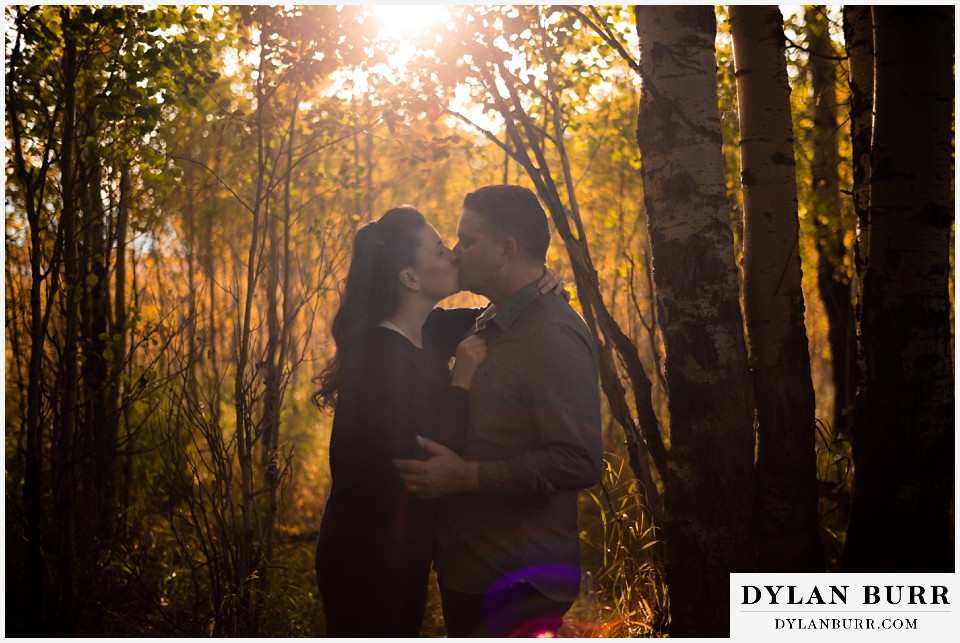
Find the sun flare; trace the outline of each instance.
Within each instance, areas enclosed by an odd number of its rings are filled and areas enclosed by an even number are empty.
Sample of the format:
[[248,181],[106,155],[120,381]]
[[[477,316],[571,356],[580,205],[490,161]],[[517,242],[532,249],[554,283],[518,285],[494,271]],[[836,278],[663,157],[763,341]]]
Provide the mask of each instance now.
[[407,35],[427,29],[447,19],[447,9],[443,4],[420,5],[403,5],[385,4],[373,6],[373,13],[381,23],[380,35],[385,37],[389,34],[398,35]]

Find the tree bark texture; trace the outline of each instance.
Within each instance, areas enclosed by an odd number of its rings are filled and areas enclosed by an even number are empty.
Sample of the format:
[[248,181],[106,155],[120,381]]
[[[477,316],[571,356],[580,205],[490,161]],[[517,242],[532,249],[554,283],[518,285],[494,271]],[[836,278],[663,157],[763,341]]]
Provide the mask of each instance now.
[[77,403],[79,382],[78,351],[79,316],[79,283],[78,232],[74,165],[76,97],[77,53],[70,8],[64,7],[60,12],[64,38],[63,70],[65,103],[60,165],[62,205],[61,225],[63,230],[65,285],[63,303],[65,310],[65,333],[62,358],[63,370],[59,409],[59,431],[55,425],[56,471],[55,495],[59,527],[59,549],[55,571],[56,585],[55,631],[62,637],[75,634],[76,570],[75,514],[76,485],[75,452]]
[[[110,242],[106,223],[107,213],[102,202],[103,168],[97,150],[87,149],[79,155],[83,190],[79,196],[84,212],[84,259],[81,273],[86,284],[82,305],[81,341],[85,358],[82,370],[83,393],[83,445],[92,460],[85,465],[90,471],[92,482],[85,485],[84,510],[90,512],[91,520],[84,522],[84,540],[88,547],[93,544],[109,551],[109,539],[112,533],[112,516],[107,508],[112,502],[110,495],[115,475],[113,441],[108,434],[111,411],[109,407],[110,366],[107,358],[113,350],[108,351],[111,310],[109,283]],[[95,107],[88,107],[85,111],[83,138],[96,137],[100,131]]]
[[[953,6],[879,6],[873,8],[876,59],[874,132],[870,184],[868,264],[863,283],[862,335],[865,375],[858,397],[854,430],[855,494],[843,563],[847,571],[953,572],[952,506],[954,483],[954,382],[948,285],[950,237],[954,220],[952,140],[954,21]],[[923,536],[920,546],[905,545],[898,536],[904,529]]]
[[874,66],[873,31],[871,8],[865,5],[845,5],[843,9],[843,22],[845,45],[848,62],[848,79],[850,91],[850,117],[851,139],[853,151],[853,199],[857,222],[856,264],[857,280],[859,291],[865,266],[865,251],[868,237],[867,214],[869,205],[870,149],[872,139]]
[[[29,228],[30,295],[29,330],[30,339],[27,394],[24,478],[22,496],[26,528],[27,548],[25,596],[19,604],[15,599],[7,603],[8,610],[18,611],[18,605],[25,605],[20,614],[8,616],[7,626],[12,635],[43,632],[45,605],[49,602],[44,582],[47,559],[43,546],[43,475],[44,425],[43,398],[45,393],[44,348],[52,300],[59,296],[59,283],[56,277],[60,262],[54,257],[50,257],[47,272],[43,271],[44,249],[44,226],[41,222],[43,207],[43,189],[50,166],[49,146],[45,151],[39,168],[29,167],[24,149],[25,125],[22,121],[24,109],[14,81],[28,64],[24,61],[23,44],[28,10],[20,8],[17,15],[16,30],[8,60],[6,79],[7,122],[10,129],[10,155],[16,178],[23,191],[24,208]],[[47,123],[51,140],[63,106],[62,102],[54,107]],[[49,283],[44,302],[44,281]],[[8,583],[12,580],[8,567]]]
[[757,411],[757,549],[759,570],[789,572],[822,571],[823,550],[818,533],[815,438],[815,405],[806,332],[799,251],[799,222],[791,110],[782,14],[777,6],[733,5],[729,9],[735,62],[741,139],[740,144],[744,218],[743,284],[745,317]]
[[753,395],[745,344],[730,218],[727,210],[716,82],[715,36],[717,23],[712,7],[703,6],[635,7],[641,54],[642,97],[637,132],[660,319],[665,348],[665,372],[669,390],[670,448],[665,486],[667,566],[673,636],[728,636],[729,625],[729,572],[753,569],[753,516],[754,460]]
[[830,347],[835,400],[832,424],[837,433],[846,433],[851,418],[857,378],[856,332],[851,275],[844,268],[847,252],[844,241],[846,226],[843,220],[840,188],[837,104],[836,92],[838,52],[834,48],[828,29],[828,23],[821,7],[810,7],[804,12],[809,51],[809,69],[811,85],[810,110],[812,125],[811,175],[813,187],[810,210],[814,223],[818,256],[818,285],[829,323],[828,339]]
[[127,252],[126,239],[129,227],[131,191],[129,166],[126,162],[121,162],[117,211],[115,264],[114,311],[111,327],[111,345],[113,356],[110,366],[111,373],[109,386],[107,408],[109,413],[107,421],[105,449],[110,455],[111,474],[107,479],[105,490],[103,523],[111,526],[116,522],[119,511],[125,507],[118,506],[119,468],[118,446],[120,439],[120,421],[123,410],[121,402],[122,396],[122,379],[126,362],[127,342],[126,256]]

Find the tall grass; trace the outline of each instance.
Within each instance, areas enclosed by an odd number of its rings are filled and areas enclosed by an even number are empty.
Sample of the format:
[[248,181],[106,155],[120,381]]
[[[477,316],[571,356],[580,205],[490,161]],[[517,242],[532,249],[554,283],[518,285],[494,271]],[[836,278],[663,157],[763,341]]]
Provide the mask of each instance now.
[[852,500],[854,471],[851,442],[847,437],[835,431],[829,422],[818,419],[816,424],[817,477],[819,501],[818,508],[821,540],[824,544],[827,571],[838,571],[841,562]]
[[660,555],[662,544],[657,537],[657,530],[644,503],[646,495],[621,458],[608,452],[604,460],[604,471],[600,484],[584,494],[581,508],[582,522],[581,541],[585,571],[580,596],[568,614],[563,632],[567,636],[594,637],[662,637],[669,622],[669,602]]

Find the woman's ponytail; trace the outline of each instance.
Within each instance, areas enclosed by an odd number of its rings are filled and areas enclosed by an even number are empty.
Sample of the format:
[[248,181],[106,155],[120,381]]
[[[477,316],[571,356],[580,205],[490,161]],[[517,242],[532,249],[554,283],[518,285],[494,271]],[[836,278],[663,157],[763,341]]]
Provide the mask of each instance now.
[[321,388],[312,397],[319,407],[334,406],[340,383],[340,375],[343,362],[367,331],[395,313],[400,302],[400,287],[399,274],[404,268],[417,266],[418,232],[427,224],[423,214],[411,206],[400,206],[391,209],[378,219],[359,228],[355,236],[351,261],[341,298],[341,302],[332,322],[331,332],[336,346],[336,352],[317,379]]

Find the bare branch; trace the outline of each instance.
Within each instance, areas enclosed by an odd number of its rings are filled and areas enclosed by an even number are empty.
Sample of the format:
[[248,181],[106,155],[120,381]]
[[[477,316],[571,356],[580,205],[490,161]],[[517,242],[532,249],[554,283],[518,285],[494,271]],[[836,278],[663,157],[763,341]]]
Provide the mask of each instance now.
[[208,172],[216,180],[218,184],[229,192],[241,205],[245,209],[250,213],[254,212],[253,208],[213,169],[201,162],[188,157],[165,152],[156,148],[151,148],[166,158],[187,162],[195,165]]
[[562,9],[566,10],[575,15],[589,27],[620,55],[636,73],[641,74],[641,68],[639,63],[636,59],[632,57],[623,45],[602,19],[598,11],[594,6],[590,8],[597,20],[596,22],[574,6],[564,5],[560,5]]

